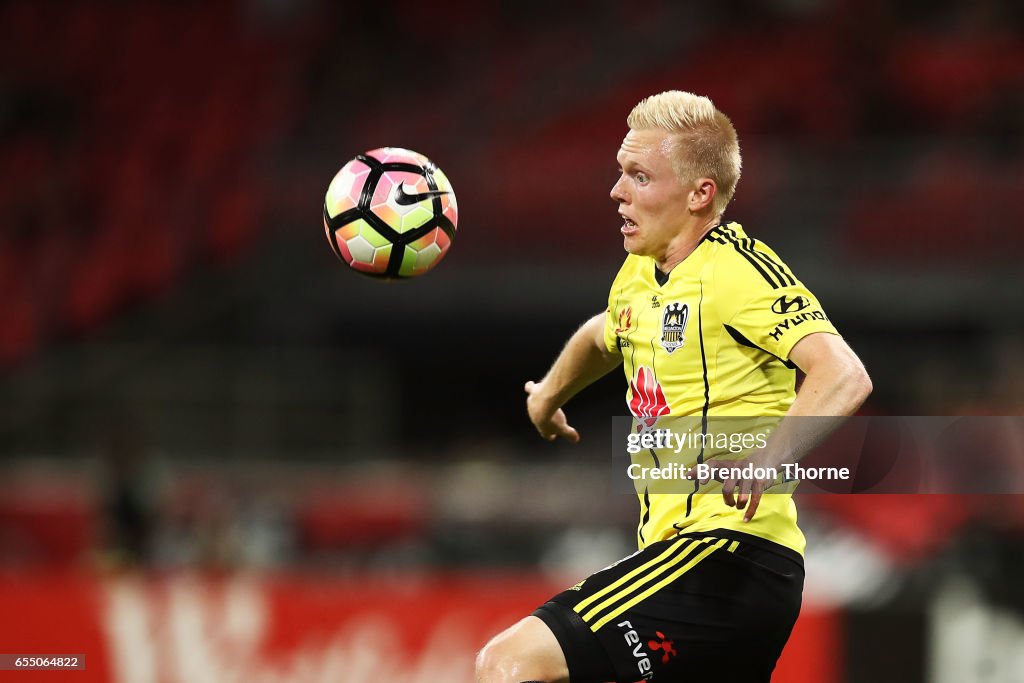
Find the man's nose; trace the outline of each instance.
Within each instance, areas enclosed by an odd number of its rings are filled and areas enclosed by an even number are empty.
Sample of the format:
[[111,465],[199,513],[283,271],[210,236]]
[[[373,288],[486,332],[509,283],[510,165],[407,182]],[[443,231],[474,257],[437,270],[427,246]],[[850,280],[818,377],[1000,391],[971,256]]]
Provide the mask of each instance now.
[[628,202],[628,196],[623,187],[623,178],[621,175],[620,177],[613,186],[610,191],[610,196],[612,200],[620,203],[624,203]]

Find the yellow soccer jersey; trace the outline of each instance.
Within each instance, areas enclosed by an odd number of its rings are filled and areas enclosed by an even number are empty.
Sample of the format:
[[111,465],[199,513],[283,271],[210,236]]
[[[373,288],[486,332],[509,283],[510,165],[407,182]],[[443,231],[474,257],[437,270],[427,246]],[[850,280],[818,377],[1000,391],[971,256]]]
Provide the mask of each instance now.
[[[814,297],[770,248],[746,235],[738,223],[716,226],[689,256],[666,276],[657,276],[653,258],[629,255],[611,286],[604,335],[607,349],[622,353],[628,386],[626,399],[633,416],[734,416],[766,418],[784,416],[795,397],[795,368],[789,361],[790,350],[801,338],[816,332],[838,333]],[[640,547],[684,533],[731,529],[759,536],[802,553],[805,541],[796,523],[796,511],[790,492],[763,496],[756,517],[744,524],[741,511],[723,504],[720,483],[678,483],[674,491],[693,490],[688,493],[652,493],[650,483],[635,482],[641,506],[638,539]],[[720,454],[701,452],[702,459]]]

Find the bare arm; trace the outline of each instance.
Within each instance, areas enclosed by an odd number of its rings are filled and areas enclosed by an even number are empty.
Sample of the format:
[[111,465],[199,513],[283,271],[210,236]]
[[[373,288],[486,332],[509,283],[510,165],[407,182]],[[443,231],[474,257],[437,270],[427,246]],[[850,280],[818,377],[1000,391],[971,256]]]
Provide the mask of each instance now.
[[[842,338],[828,333],[814,333],[800,340],[791,350],[790,359],[807,375],[784,420],[768,439],[765,447],[755,452],[749,459],[758,466],[777,467],[784,463],[794,463],[821,442],[847,417],[854,414],[871,392],[872,384],[862,363]],[[763,490],[771,483],[757,480],[727,480],[722,484],[725,504],[742,509],[750,502],[744,518],[747,522],[755,515]],[[792,420],[788,418],[800,416],[836,417],[836,420]],[[738,489],[738,498],[734,499],[733,492]]]
[[841,337],[825,333],[815,333],[801,339],[791,350],[790,359],[807,375],[796,397],[786,416],[852,416],[872,391],[872,383],[862,363]]
[[527,410],[531,421],[542,436],[549,441],[561,436],[574,443],[579,441],[579,433],[568,424],[562,406],[581,390],[609,372],[623,362],[621,354],[609,352],[604,345],[604,327],[605,313],[601,313],[586,321],[569,340],[544,378],[538,382],[528,381],[524,387],[527,393]]

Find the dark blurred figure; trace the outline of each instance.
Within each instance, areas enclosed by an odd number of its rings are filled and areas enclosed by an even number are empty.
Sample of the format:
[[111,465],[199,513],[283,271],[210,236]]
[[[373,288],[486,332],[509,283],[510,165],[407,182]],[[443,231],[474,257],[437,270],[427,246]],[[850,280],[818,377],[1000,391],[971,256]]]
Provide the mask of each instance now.
[[103,438],[101,457],[101,510],[103,534],[101,562],[114,568],[149,564],[152,557],[156,515],[155,476],[139,427],[121,424],[108,429]]

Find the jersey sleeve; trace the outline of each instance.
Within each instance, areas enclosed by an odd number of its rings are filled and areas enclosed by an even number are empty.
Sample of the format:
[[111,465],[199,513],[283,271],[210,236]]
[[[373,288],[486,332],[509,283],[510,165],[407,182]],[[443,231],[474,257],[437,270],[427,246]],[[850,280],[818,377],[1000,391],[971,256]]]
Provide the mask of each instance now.
[[630,273],[633,266],[631,257],[628,256],[611,284],[607,303],[603,336],[605,349],[612,353],[619,353],[620,349],[616,330],[624,325],[628,328],[630,320],[619,320],[619,316],[632,318],[632,311],[619,309],[618,304],[622,289],[622,283],[630,277]]
[[619,350],[617,337],[615,332],[617,323],[616,319],[616,315],[613,309],[613,303],[609,301],[606,311],[604,330],[604,347],[610,352],[617,353]]
[[820,303],[802,282],[798,280],[772,250],[760,244],[744,253],[730,250],[715,264],[716,289],[719,293],[719,312],[728,332],[739,340],[762,349],[788,363],[791,349],[803,338],[813,333],[822,332],[839,335],[838,331],[825,313]]

